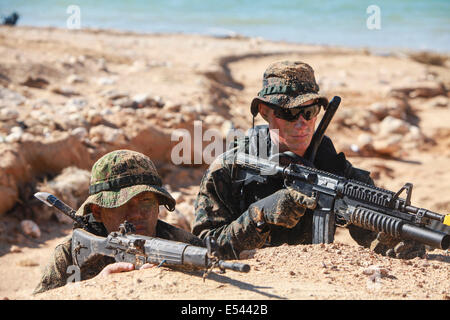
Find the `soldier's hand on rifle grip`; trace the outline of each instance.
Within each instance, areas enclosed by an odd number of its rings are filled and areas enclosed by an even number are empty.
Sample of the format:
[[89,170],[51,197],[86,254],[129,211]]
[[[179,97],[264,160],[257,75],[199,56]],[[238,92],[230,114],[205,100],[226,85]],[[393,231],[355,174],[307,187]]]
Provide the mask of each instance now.
[[257,224],[265,223],[289,228],[293,228],[298,222],[305,212],[306,208],[314,208],[316,203],[314,199],[307,196],[291,188],[282,189],[265,198],[262,199],[252,204],[249,209],[252,218]]

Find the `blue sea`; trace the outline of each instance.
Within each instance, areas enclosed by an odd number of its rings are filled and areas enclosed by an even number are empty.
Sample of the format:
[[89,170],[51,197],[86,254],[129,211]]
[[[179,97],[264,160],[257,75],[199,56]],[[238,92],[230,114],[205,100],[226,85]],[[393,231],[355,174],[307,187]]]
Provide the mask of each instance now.
[[255,1],[233,0],[184,0],[167,0],[163,1],[147,0],[124,1],[112,0],[86,0],[50,1],[0,0],[0,15],[5,16],[15,11],[21,15],[17,25],[32,26],[42,26],[114,29],[150,33],[185,33],[224,36],[237,34],[268,39],[311,44],[324,44],[355,47],[362,47],[392,50],[399,49],[430,50],[442,52],[450,52],[450,0],[401,0],[397,1],[377,0],[282,1],[266,0]]

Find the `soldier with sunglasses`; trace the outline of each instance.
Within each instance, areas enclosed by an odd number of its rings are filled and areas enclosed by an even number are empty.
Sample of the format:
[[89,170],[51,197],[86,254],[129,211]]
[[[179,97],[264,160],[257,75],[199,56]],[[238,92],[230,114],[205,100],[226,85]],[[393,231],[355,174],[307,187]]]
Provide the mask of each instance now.
[[[213,235],[221,247],[223,255],[235,260],[243,250],[259,248],[265,245],[275,246],[283,244],[309,244],[312,240],[312,214],[307,214],[311,199],[299,192],[283,187],[282,182],[276,179],[263,184],[257,175],[252,175],[232,164],[235,154],[242,151],[259,157],[270,158],[276,154],[283,153],[276,160],[285,165],[294,162],[314,167],[325,171],[369,184],[374,184],[369,172],[353,167],[342,152],[337,153],[330,138],[325,136],[319,146],[313,163],[303,158],[313,136],[317,117],[322,107],[327,107],[328,99],[319,93],[319,87],[316,82],[313,69],[307,64],[302,62],[280,61],[271,64],[264,73],[262,89],[251,103],[251,112],[254,119],[259,113],[268,124],[251,128],[245,138],[236,140],[233,148],[216,158],[203,176],[195,204],[195,218],[191,232],[201,238]],[[423,245],[410,241],[400,241],[351,225],[348,226],[350,234],[357,243],[378,253],[399,258],[412,258],[423,255],[426,251]]]

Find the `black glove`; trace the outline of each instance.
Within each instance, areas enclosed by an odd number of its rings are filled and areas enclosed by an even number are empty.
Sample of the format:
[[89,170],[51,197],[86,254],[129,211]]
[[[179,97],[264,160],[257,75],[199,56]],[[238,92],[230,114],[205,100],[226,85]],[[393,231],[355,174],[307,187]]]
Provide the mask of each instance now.
[[377,253],[387,256],[395,258],[404,259],[412,259],[418,257],[422,257],[425,253],[425,245],[413,240],[400,240],[393,237],[387,234],[383,233],[378,233],[377,238],[371,242],[370,248]]
[[252,204],[249,209],[251,218],[257,223],[257,226],[265,223],[289,228],[293,228],[304,214],[307,208],[312,209],[316,208],[316,199],[307,196],[293,189],[289,188],[287,189],[282,189],[265,198],[262,199]]

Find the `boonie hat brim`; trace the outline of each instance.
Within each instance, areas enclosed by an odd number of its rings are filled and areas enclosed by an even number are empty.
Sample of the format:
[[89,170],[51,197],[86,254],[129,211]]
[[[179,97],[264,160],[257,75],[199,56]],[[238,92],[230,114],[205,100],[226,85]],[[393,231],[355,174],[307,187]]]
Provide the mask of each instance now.
[[160,205],[166,205],[168,210],[173,211],[176,203],[175,199],[162,187],[155,185],[132,185],[134,186],[125,187],[115,191],[102,191],[89,196],[76,212],[76,216],[83,216],[90,213],[90,205],[95,204],[103,208],[116,208],[125,204],[134,197],[144,192],[154,192],[158,197]]

